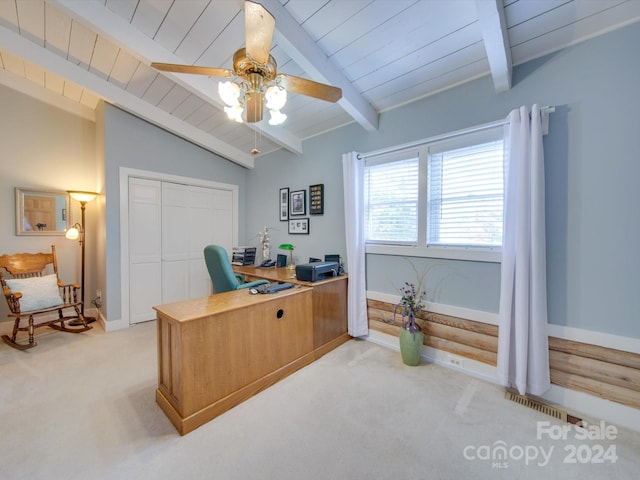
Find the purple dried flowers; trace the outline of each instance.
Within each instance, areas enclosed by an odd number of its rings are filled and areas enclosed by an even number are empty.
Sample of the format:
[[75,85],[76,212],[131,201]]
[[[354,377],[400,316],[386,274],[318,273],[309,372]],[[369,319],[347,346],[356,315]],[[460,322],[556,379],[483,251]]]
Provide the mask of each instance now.
[[402,327],[411,332],[418,332],[420,329],[416,322],[417,313],[425,309],[424,298],[426,295],[426,291],[419,291],[413,283],[405,282],[404,286],[399,289],[401,296],[401,301],[394,307],[394,316],[399,312],[402,317]]

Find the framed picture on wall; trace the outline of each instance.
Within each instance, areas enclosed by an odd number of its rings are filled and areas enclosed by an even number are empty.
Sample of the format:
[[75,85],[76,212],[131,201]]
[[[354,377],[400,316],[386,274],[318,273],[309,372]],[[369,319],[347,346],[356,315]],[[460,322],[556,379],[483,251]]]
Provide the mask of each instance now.
[[311,185],[309,188],[309,211],[310,215],[324,215],[324,184],[318,184],[316,185]]
[[290,197],[290,216],[302,216],[306,214],[306,190],[300,190],[291,192]]
[[290,219],[289,223],[288,234],[309,234],[309,218],[297,218],[295,219]]
[[289,217],[289,188],[281,188],[279,191],[279,209],[280,221],[287,221]]

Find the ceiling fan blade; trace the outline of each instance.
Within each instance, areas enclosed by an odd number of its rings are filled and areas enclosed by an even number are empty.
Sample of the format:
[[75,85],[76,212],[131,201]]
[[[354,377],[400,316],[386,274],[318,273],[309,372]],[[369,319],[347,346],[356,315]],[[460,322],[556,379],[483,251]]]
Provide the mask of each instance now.
[[158,70],[171,72],[203,75],[221,77],[232,77],[235,75],[233,71],[226,69],[210,67],[206,67],[187,65],[160,63],[153,62],[150,66]]
[[291,75],[282,74],[278,76],[281,78],[281,82],[285,89],[292,92],[316,98],[322,100],[335,103],[342,98],[342,91],[340,88]]
[[245,98],[245,103],[246,119],[247,123],[255,123],[261,121],[263,118],[263,112],[264,94],[259,92],[250,92]]
[[245,23],[246,51],[249,58],[263,64],[268,62],[272,39],[275,27],[275,19],[262,5],[249,1],[245,1]]

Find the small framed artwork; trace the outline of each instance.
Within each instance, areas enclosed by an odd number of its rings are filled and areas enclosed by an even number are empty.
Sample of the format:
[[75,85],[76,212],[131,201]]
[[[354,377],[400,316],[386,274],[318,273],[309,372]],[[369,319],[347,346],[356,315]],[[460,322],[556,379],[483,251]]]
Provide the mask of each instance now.
[[316,185],[311,185],[309,188],[309,213],[312,215],[324,215],[324,184],[318,184]]
[[289,223],[288,234],[309,234],[309,218],[299,218],[297,219],[290,219]]
[[279,209],[280,221],[287,221],[289,217],[289,188],[281,188],[279,191]]
[[300,190],[291,192],[290,197],[290,216],[302,216],[306,214],[306,190]]

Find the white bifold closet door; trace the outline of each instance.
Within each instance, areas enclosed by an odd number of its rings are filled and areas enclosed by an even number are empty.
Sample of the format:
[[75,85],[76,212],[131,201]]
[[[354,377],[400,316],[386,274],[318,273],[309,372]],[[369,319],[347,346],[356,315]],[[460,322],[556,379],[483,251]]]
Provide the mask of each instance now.
[[211,294],[211,283],[204,261],[203,250],[206,245],[213,243],[220,244],[230,252],[232,245],[233,211],[233,199],[231,191],[220,189],[138,178],[129,179],[130,284],[130,324],[155,319],[153,306],[207,295]]

